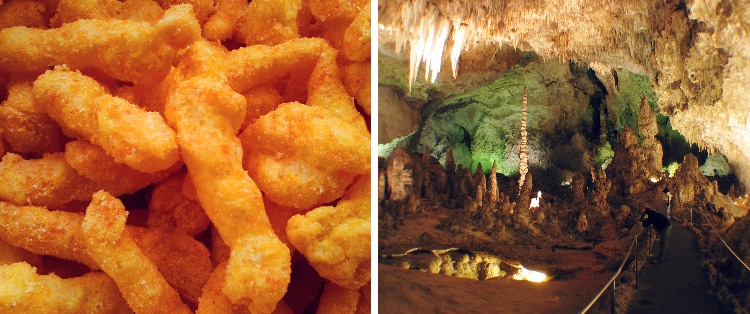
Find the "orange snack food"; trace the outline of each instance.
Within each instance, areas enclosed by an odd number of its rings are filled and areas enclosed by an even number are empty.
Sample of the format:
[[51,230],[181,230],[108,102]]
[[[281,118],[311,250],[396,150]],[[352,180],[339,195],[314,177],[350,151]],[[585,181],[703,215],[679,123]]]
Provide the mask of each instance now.
[[[242,148],[239,140],[235,135],[244,117],[245,109],[245,98],[231,89],[228,85],[205,78],[196,77],[182,83],[167,102],[166,113],[168,120],[177,127],[179,145],[185,162],[195,185],[199,201],[217,228],[223,240],[231,249],[223,292],[233,303],[243,303],[253,312],[272,312],[285,293],[290,273],[290,251],[273,232],[265,212],[260,191],[242,167]],[[236,224],[235,220],[244,221],[243,225]],[[206,155],[206,150],[214,153]]]
[[[58,68],[41,75],[34,83],[34,91],[42,110],[46,112],[63,127],[63,131],[69,136],[86,139],[100,146],[117,161],[144,172],[155,172],[169,168],[178,161],[179,155],[174,131],[166,125],[163,118],[157,113],[144,111],[135,105],[124,100],[107,94],[105,89],[93,79],[78,72]],[[79,97],[71,98],[63,95],[77,93]]]
[[127,212],[120,201],[103,191],[99,191],[93,195],[93,199],[87,210],[81,226],[86,250],[101,268],[105,272],[114,280],[131,309],[138,313],[191,313],[190,309],[181,301],[178,293],[169,285],[153,263],[140,250],[125,227]]
[[[369,253],[369,187],[370,159],[369,0],[327,0],[0,0],[0,312],[99,313],[295,313],[336,309],[369,313]],[[323,294],[324,281],[339,287]],[[38,288],[23,291],[24,281]],[[348,298],[337,298],[343,290]]]
[[360,178],[336,206],[325,206],[319,207],[305,214],[292,217],[289,221],[287,227],[287,233],[292,244],[302,253],[321,276],[341,286],[352,289],[357,289],[365,285],[370,279],[370,222],[369,218],[370,184],[369,175]]
[[41,72],[51,66],[66,64],[74,69],[97,69],[116,79],[132,82],[150,79],[161,79],[166,75],[177,52],[200,37],[200,28],[190,5],[176,5],[167,10],[159,21],[153,25],[146,22],[123,20],[79,20],[54,29],[44,30],[22,27],[14,27],[0,30],[0,70],[18,72]]
[[273,202],[302,209],[306,209],[335,200],[343,195],[345,190],[357,174],[363,174],[369,171],[369,133],[336,116],[324,108],[307,106],[297,103],[287,103],[262,117],[240,135],[246,149],[245,166],[261,188]]
[[24,262],[5,265],[0,265],[0,312],[5,313],[129,313],[130,309],[110,277],[100,272],[90,272],[81,277],[62,279],[54,274],[44,275],[37,274],[35,268]]

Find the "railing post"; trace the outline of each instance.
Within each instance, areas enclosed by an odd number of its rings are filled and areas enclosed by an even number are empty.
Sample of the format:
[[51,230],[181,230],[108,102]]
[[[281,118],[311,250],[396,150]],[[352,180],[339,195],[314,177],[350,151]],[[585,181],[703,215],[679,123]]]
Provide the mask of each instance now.
[[721,278],[721,271],[720,269],[721,265],[721,261],[723,257],[723,245],[720,240],[719,242],[720,250],[719,258],[717,262],[716,269],[716,275],[715,288],[715,292],[718,292],[719,286],[719,282]]
[[613,293],[612,294],[611,313],[614,314],[615,314],[616,294],[616,280],[618,279],[616,279],[612,281],[612,289]]
[[635,288],[638,289],[638,259],[639,255],[638,242],[638,235],[636,235],[635,240],[635,246],[636,250],[635,255]]

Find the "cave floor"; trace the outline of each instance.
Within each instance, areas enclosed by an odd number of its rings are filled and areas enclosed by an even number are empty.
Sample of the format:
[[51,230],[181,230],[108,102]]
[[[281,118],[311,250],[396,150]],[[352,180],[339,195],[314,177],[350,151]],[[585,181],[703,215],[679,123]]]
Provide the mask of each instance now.
[[[695,234],[677,222],[674,222],[668,243],[666,260],[661,264],[646,264],[639,274],[639,286],[629,307],[628,313],[722,313],[721,308],[708,279],[699,250]],[[658,242],[653,245],[654,255],[658,254]]]
[[[498,278],[482,281],[427,273],[378,263],[378,306],[381,313],[578,313],[587,305],[614,273],[617,265],[608,265],[605,250],[596,250],[582,241],[576,243],[574,238],[565,239],[567,249],[522,245],[510,246],[498,244],[489,247],[483,234],[469,232],[459,235],[449,234],[436,229],[437,224],[451,212],[447,209],[435,208],[427,215],[407,218],[404,225],[386,237],[379,233],[380,254],[402,253],[409,249],[417,247],[428,249],[445,249],[450,246],[490,251],[522,264],[528,269],[537,270],[556,277],[549,281],[541,283]],[[429,232],[433,237],[429,244],[420,243],[420,236]],[[621,245],[614,245],[619,251]]]

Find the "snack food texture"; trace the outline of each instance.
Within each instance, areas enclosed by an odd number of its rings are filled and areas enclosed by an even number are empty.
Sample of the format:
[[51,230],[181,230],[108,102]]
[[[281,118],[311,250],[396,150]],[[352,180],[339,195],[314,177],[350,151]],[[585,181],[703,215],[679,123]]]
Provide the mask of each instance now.
[[[368,313],[370,297],[370,1],[303,0],[4,0],[0,2],[0,313],[300,313],[317,307],[317,312]],[[295,269],[304,274],[293,281]]]

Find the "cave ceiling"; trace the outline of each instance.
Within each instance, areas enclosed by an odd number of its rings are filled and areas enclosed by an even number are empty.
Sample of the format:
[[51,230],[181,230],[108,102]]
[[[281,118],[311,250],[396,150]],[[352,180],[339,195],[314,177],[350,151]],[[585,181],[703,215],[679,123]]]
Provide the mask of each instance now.
[[[551,60],[561,64],[572,63],[594,71],[602,88],[610,95],[618,95],[623,73],[645,77],[653,93],[654,112],[669,117],[672,127],[702,150],[722,153],[745,187],[750,185],[750,102],[750,96],[747,92],[750,80],[750,12],[748,0],[652,1],[592,1],[588,0],[558,1],[423,0],[415,1],[381,0],[378,7],[379,47],[379,142],[383,143],[418,130],[432,101],[490,85],[510,70],[536,62],[538,67],[545,68]],[[573,70],[560,72],[550,70],[570,82]],[[546,84],[530,89],[542,98]],[[568,110],[553,109],[545,112],[552,115],[568,114]],[[584,94],[588,83],[572,82]],[[587,101],[572,101],[573,106],[589,106]],[[535,84],[550,82],[549,78],[541,77]],[[542,104],[551,104],[547,96]],[[394,106],[390,100],[404,104]]]

